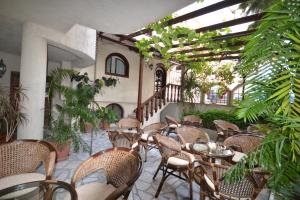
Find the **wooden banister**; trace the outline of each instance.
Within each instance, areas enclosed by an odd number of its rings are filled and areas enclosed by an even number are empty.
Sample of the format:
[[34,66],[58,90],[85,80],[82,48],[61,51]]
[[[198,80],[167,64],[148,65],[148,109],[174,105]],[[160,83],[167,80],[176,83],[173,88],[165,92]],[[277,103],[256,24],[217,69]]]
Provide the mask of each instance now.
[[141,123],[143,123],[145,118],[146,122],[149,118],[149,117],[154,115],[161,107],[167,103],[165,102],[176,102],[180,101],[180,90],[181,86],[179,85],[171,84],[167,84],[167,85],[156,92],[142,103],[139,111],[137,107],[134,112],[140,112],[141,120],[140,118]]

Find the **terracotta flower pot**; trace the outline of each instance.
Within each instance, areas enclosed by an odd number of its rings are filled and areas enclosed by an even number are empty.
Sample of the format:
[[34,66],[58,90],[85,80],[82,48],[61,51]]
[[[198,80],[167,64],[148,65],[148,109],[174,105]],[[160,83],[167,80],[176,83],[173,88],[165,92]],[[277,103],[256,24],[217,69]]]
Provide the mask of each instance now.
[[105,130],[105,129],[109,129],[110,127],[110,123],[106,122],[102,122],[100,125],[101,128]]
[[90,123],[86,122],[84,125],[84,132],[87,133],[91,133],[93,129],[93,125]]
[[67,160],[69,157],[70,151],[71,141],[69,141],[64,144],[59,144],[52,142],[50,142],[54,147],[56,151],[57,155],[56,159],[57,163],[59,161]]

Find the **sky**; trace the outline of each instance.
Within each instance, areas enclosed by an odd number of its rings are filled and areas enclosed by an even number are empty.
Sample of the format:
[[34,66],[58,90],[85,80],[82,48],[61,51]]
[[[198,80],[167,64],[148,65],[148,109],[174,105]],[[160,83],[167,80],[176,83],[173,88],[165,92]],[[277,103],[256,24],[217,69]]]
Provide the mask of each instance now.
[[[176,26],[180,26],[187,27],[192,29],[196,29],[198,28],[207,26],[238,18],[245,16],[245,15],[242,11],[238,9],[238,3],[237,5],[231,6],[220,10],[200,16],[189,20],[176,24]],[[180,16],[185,14],[216,3],[221,1],[223,0],[206,0],[203,2],[195,2],[179,10],[172,14],[174,16],[172,17]],[[247,30],[249,24],[252,24],[250,23],[247,23],[243,24],[230,27],[232,33],[233,32],[238,32]],[[143,35],[141,36],[135,37],[135,39],[140,39],[147,36]]]
[[[232,6],[210,13],[189,20],[178,24],[177,25],[188,27],[192,29],[196,29],[202,27],[208,26],[214,24],[220,23],[226,21],[238,18],[245,16],[245,15],[242,11],[238,9],[238,4],[233,6]],[[221,1],[223,0],[206,0],[203,2],[196,3],[198,2],[196,2],[185,7],[181,9],[174,13],[173,12],[173,17],[180,16],[182,15],[216,3]],[[231,27],[232,32],[237,32],[247,30],[247,28],[250,23],[246,23],[244,24]]]

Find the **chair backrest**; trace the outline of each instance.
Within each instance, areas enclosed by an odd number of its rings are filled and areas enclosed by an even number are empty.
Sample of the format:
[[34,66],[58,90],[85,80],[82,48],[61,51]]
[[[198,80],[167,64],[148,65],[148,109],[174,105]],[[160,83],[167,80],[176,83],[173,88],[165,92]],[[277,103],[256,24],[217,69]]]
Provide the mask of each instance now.
[[236,197],[238,199],[242,198],[249,199],[255,199],[260,190],[263,188],[265,182],[262,184],[258,184],[253,177],[253,175],[249,175],[244,177],[240,180],[236,181],[232,183],[227,183],[223,177],[225,173],[230,167],[230,166],[221,165],[221,164],[212,163],[201,160],[199,160],[199,165],[194,168],[194,178],[197,183],[200,184],[201,188],[207,190],[213,196],[214,194],[218,195],[219,193],[223,198],[230,196]]
[[156,123],[153,123],[144,127],[142,130],[144,131],[142,132],[147,132],[152,131],[150,132],[154,131],[153,132],[157,131],[160,132],[164,131],[167,127],[167,124],[160,122]]
[[139,134],[125,132],[113,131],[107,131],[109,139],[113,146],[114,147],[121,147],[132,148],[133,144],[137,142],[138,142],[139,138]]
[[240,148],[235,150],[237,150],[247,154],[248,153],[252,151],[262,142],[263,138],[263,137],[259,135],[247,134],[239,134],[226,138],[223,144],[226,146],[236,148]]
[[199,116],[193,115],[186,115],[188,116],[184,116],[183,119],[183,124],[192,126],[196,126],[198,127],[202,125],[202,120]]
[[34,172],[41,163],[44,165],[47,179],[51,178],[55,164],[56,152],[53,146],[47,142],[43,141],[33,140],[18,140],[13,142],[0,145],[0,178],[2,177],[24,173]]
[[174,139],[173,138],[158,134],[157,134],[153,136],[153,138],[160,152],[163,159],[165,159],[172,156],[176,155],[181,151],[181,147],[180,143],[179,143]]
[[165,118],[168,125],[173,124],[177,125],[180,124],[178,120],[175,118],[168,115],[166,115]]
[[206,144],[209,140],[209,137],[207,133],[201,129],[199,128],[187,126],[182,126],[184,127],[178,127],[176,131],[180,140],[182,144],[191,143],[195,143],[193,142],[199,141],[206,142]]
[[137,119],[131,118],[122,118],[118,123],[118,127],[121,128],[134,128],[138,130],[140,127],[140,123]]
[[136,151],[127,148],[119,147],[116,148],[112,148],[101,151],[93,155],[82,163],[80,165],[76,170],[71,180],[71,185],[75,187],[77,181],[82,179],[90,174],[102,169],[106,172],[107,183],[112,184],[115,188],[125,184],[129,187],[131,187],[140,175],[142,170],[142,160],[140,156]]
[[218,132],[223,131],[231,130],[236,131],[240,132],[238,131],[240,131],[239,127],[234,124],[227,121],[221,120],[215,120],[213,121],[215,125]]

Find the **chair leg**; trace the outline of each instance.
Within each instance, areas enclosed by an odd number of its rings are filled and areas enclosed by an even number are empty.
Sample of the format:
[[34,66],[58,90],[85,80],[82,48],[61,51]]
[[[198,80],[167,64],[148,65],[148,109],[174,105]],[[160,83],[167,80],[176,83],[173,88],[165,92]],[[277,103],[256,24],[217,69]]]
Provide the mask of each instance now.
[[189,184],[190,196],[190,200],[193,200],[193,180],[192,173],[193,172],[189,171],[189,179],[188,177]]
[[148,145],[144,146],[145,155],[145,158],[144,162],[148,161],[147,160],[147,155],[148,149]]
[[128,191],[124,194],[123,199],[123,200],[127,200],[131,191]]
[[163,174],[163,176],[160,183],[156,193],[155,196],[156,199],[159,195],[161,191],[163,185],[168,176],[167,177],[167,172],[168,168],[166,167],[164,167]]
[[161,162],[158,167],[153,177],[153,179],[154,181],[161,167],[162,165],[163,167],[163,163]]

